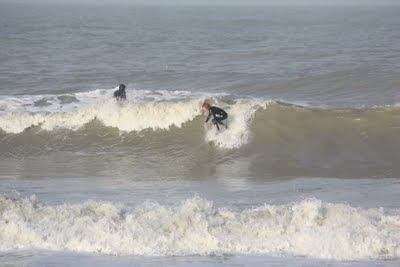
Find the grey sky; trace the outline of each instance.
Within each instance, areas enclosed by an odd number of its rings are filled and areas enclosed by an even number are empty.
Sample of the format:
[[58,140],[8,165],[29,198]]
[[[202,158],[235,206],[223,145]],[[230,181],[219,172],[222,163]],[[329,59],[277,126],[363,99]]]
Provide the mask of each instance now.
[[79,3],[102,4],[143,4],[156,5],[160,4],[171,5],[399,5],[400,0],[0,0],[0,2],[21,3]]

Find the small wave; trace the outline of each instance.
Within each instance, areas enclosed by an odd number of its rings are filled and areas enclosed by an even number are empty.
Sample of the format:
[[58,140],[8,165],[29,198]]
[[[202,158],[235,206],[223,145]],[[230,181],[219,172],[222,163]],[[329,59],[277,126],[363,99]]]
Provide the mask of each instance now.
[[74,205],[68,204],[53,206],[43,204],[36,197],[26,198],[11,198],[0,194],[0,250],[5,251],[24,249],[39,249],[124,255],[146,256],[248,254],[290,255],[314,258],[342,260],[375,259],[396,259],[400,257],[400,210],[385,211],[381,208],[362,209],[343,204],[324,203],[316,199],[309,199],[284,205],[266,205],[239,211],[234,211],[226,207],[216,208],[211,201],[198,197],[188,199],[174,206],[167,206],[154,202],[146,202],[133,207],[117,203],[89,201]]
[[[33,126],[39,126],[42,130],[52,131],[58,129],[77,130],[96,119],[108,127],[113,127],[125,132],[140,131],[147,129],[155,130],[176,127],[180,128],[184,124],[193,120],[201,114],[200,105],[207,98],[217,102],[219,98],[226,94],[212,94],[194,93],[183,91],[131,91],[127,102],[119,103],[112,98],[112,90],[96,90],[91,92],[77,93],[72,95],[52,96],[24,96],[19,98],[9,97],[4,97],[0,100],[7,111],[0,112],[0,128],[7,133],[17,134]],[[230,129],[218,135],[208,130],[206,140],[214,142],[217,146],[227,148],[235,148],[247,143],[249,136],[249,129],[248,125],[257,108],[261,107],[263,103],[249,101],[245,102],[236,101],[232,104],[221,103],[223,107],[228,109],[230,113]]]
[[[383,107],[375,107],[361,110],[353,109],[340,109],[315,107],[297,102],[286,102],[282,100],[258,99],[245,99],[225,94],[196,93],[184,91],[149,91],[133,90],[128,93],[128,101],[120,103],[112,98],[113,90],[100,90],[78,93],[67,95],[53,95],[10,97],[0,97],[0,106],[4,107],[0,112],[0,128],[4,133],[17,134],[36,126],[40,129],[48,131],[63,129],[75,131],[94,121],[99,122],[105,126],[115,128],[123,132],[138,132],[149,129],[154,131],[175,128],[181,128],[202,115],[200,108],[202,102],[208,100],[227,110],[229,116],[227,121],[229,128],[218,133],[211,126],[205,133],[205,141],[214,143],[217,147],[229,149],[239,148],[249,143],[253,138],[263,143],[274,144],[284,140],[297,140],[301,142],[303,138],[311,135],[320,136],[327,136],[328,131],[338,131],[338,138],[344,138],[341,142],[355,138],[371,136],[376,136],[390,132],[389,138],[397,134],[396,122],[399,110],[397,106]],[[199,127],[191,130],[201,130],[201,123]]]

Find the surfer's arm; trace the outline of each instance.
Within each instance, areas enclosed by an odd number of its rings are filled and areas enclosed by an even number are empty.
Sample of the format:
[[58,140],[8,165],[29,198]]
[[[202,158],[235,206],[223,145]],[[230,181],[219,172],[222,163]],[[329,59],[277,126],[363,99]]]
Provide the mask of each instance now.
[[207,117],[205,121],[206,124],[209,120],[212,114],[213,113],[209,112]]

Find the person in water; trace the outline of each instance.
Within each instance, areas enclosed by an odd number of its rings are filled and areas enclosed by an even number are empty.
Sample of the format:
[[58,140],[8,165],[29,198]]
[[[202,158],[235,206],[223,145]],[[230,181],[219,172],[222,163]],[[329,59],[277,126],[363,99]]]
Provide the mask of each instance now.
[[126,100],[126,94],[125,90],[126,86],[124,84],[120,84],[119,87],[119,89],[115,91],[113,96],[118,100]]
[[202,109],[204,112],[208,112],[208,115],[204,124],[204,126],[205,128],[212,115],[212,122],[217,128],[217,130],[221,130],[220,129],[219,125],[222,125],[226,127],[227,129],[227,125],[223,123],[223,120],[227,119],[228,115],[223,109],[216,107],[209,105],[211,104],[205,103],[202,105]]

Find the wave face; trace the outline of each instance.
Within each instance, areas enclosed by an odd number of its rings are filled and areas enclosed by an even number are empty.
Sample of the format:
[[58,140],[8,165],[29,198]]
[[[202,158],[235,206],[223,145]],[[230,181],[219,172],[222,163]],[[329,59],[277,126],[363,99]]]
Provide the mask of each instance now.
[[[119,103],[112,98],[113,90],[97,90],[95,91],[63,95],[41,96],[0,97],[0,157],[7,160],[43,156],[50,156],[60,152],[71,166],[81,156],[102,156],[104,161],[122,164],[118,158],[123,154],[126,160],[135,166],[146,166],[151,169],[163,167],[162,171],[171,170],[171,175],[204,177],[205,172],[216,172],[224,162],[226,169],[238,168],[237,173],[258,177],[273,176],[361,177],[398,177],[400,173],[400,162],[398,156],[400,149],[400,108],[396,106],[368,108],[351,108],[343,109],[311,106],[269,99],[246,99],[227,94],[211,94],[180,91],[128,91],[128,102]],[[228,128],[218,132],[211,126],[206,130],[202,127],[205,116],[200,111],[201,103],[206,100],[228,111]],[[71,153],[75,155],[68,158]]]
[[[156,130],[167,130],[174,126],[180,128],[186,123],[192,121],[201,114],[201,104],[208,98],[214,99],[218,104],[218,94],[213,95],[199,94],[182,91],[171,92],[167,91],[133,91],[128,94],[129,98],[127,102],[120,103],[113,99],[111,90],[98,90],[90,92],[65,95],[25,96],[17,98],[13,97],[3,97],[0,101],[0,128],[7,133],[17,134],[36,126],[43,130],[50,131],[66,129],[75,131],[96,120],[105,126],[115,128],[123,132],[139,132],[147,129]],[[230,129],[219,135],[214,130],[207,132],[206,140],[214,142],[218,146],[226,148],[236,148],[248,142],[249,134],[249,124],[257,109],[266,105],[266,101],[244,101],[238,100],[232,105],[220,103],[229,110],[230,117],[229,121]]]
[[291,255],[327,259],[343,260],[374,259],[396,259],[400,257],[400,210],[385,211],[381,208],[377,209],[367,209],[355,208],[345,204],[324,203],[316,199],[309,199],[284,205],[266,205],[239,211],[214,207],[212,202],[198,197],[186,200],[174,206],[166,206],[153,202],[146,202],[133,207],[109,202],[88,201],[80,204],[51,206],[43,204],[34,197],[29,198],[12,198],[0,195],[0,250],[31,249],[100,253],[118,255],[161,256],[243,254]]

